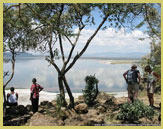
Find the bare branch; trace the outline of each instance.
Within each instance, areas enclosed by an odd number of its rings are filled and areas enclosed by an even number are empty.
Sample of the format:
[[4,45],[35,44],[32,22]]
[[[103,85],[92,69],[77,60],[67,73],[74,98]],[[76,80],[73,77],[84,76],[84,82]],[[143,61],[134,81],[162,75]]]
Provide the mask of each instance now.
[[[58,29],[58,33],[59,41],[60,48],[62,56],[62,59],[64,63],[65,61],[64,52],[62,44],[62,39],[60,30]],[[60,24],[60,19],[64,9],[64,4],[61,4],[61,9],[59,13],[58,19],[57,22],[58,20],[57,27],[59,28]]]
[[80,29],[79,30],[77,34],[77,36],[70,51],[70,53],[67,60],[65,64],[65,68],[67,64],[70,60],[72,56],[72,54],[77,43],[81,32],[84,27]]
[[9,71],[5,72],[3,72],[3,79],[7,76],[9,76]]
[[69,37],[66,35],[64,35],[71,45],[73,46],[73,44]]
[[4,85],[3,83],[3,88],[5,88],[12,79],[14,75],[15,65],[15,51],[13,50],[11,50],[12,56],[11,62],[12,64],[12,72],[8,80]]
[[52,49],[52,42],[53,40],[52,39],[53,35],[52,37],[52,32],[51,30],[50,37],[50,41],[48,43],[49,49],[51,60],[55,59],[54,58],[54,55]]
[[62,40],[60,32],[58,35],[59,37],[60,51],[61,49],[62,58],[63,62],[65,62],[64,51],[63,52]]
[[87,41],[84,47],[79,54],[76,55],[73,60],[71,64],[65,69],[64,74],[68,72],[76,62],[86,50],[92,40],[100,29],[103,25],[109,16],[109,12],[103,19],[103,20],[96,30],[95,31]]

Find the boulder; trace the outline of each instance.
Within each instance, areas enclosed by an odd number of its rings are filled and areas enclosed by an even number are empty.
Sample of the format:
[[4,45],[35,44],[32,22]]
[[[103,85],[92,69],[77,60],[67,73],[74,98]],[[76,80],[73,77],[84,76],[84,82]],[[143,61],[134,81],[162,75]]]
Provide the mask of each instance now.
[[27,108],[22,105],[18,105],[20,106],[12,106],[6,109],[6,113],[10,115],[15,115],[15,116],[19,115],[23,116],[22,115],[29,113],[27,112]]
[[17,107],[18,106],[14,106],[6,108],[6,114],[13,115],[17,115],[15,116],[19,115],[19,111]]
[[25,124],[28,120],[28,118],[29,120],[31,116],[29,115],[26,115],[22,116],[16,117],[4,122],[4,126],[20,126]]
[[76,112],[79,113],[87,113],[88,111],[88,106],[84,103],[82,103],[75,106],[75,108]]
[[18,111],[20,115],[23,115],[28,113],[27,110],[27,108],[22,105],[20,105],[16,108],[18,108]]

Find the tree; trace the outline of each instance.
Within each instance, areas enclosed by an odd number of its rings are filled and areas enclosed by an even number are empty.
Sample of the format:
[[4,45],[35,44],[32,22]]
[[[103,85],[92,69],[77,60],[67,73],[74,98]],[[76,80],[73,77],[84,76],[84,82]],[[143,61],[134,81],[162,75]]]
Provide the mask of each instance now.
[[[145,6],[146,10],[144,16],[145,14],[145,20],[149,26],[148,25],[148,30],[147,32],[150,37],[149,38],[151,39],[150,46],[150,54],[146,55],[148,56],[143,57],[141,61],[141,66],[143,70],[146,67],[144,66],[150,65],[156,73],[157,72],[160,76],[161,74],[161,16],[160,12],[161,8],[160,9],[161,5],[156,3],[155,8],[151,8],[150,6]],[[156,91],[159,92],[161,91],[161,82],[157,82],[158,86],[156,87]],[[144,76],[146,76],[145,73],[144,71]],[[156,8],[157,6],[157,10]]]
[[[5,89],[9,83],[10,83],[14,76],[15,66],[16,56],[20,51],[24,51],[25,47],[25,43],[27,39],[23,38],[27,35],[28,28],[30,28],[28,23],[29,21],[29,17],[28,19],[27,17],[23,19],[22,20],[21,15],[23,15],[20,11],[20,5],[22,4],[11,5],[9,8],[8,6],[4,4],[3,9],[4,7],[3,18],[3,53],[9,52],[11,55],[12,56],[8,59],[5,59],[4,57],[3,61],[8,63],[11,62],[11,69],[12,69],[10,74],[9,75],[9,71],[3,71],[3,80],[8,76],[9,76],[7,80],[3,82],[3,90],[4,106],[4,110],[5,112],[6,104],[6,98]],[[16,7],[16,9],[14,8],[12,7]],[[27,43],[26,44],[27,46]],[[5,113],[4,114],[5,116]]]
[[[21,4],[20,8],[21,12],[27,12],[20,16],[22,20],[23,19],[29,17],[31,18],[30,24],[31,26],[28,35],[26,35],[25,39],[33,39],[32,43],[28,45],[28,41],[26,46],[33,46],[34,49],[48,52],[49,54],[46,59],[56,70],[58,74],[58,82],[60,93],[62,97],[60,98],[64,98],[65,106],[67,105],[65,99],[65,93],[64,86],[67,91],[70,98],[70,107],[74,107],[74,98],[71,91],[66,78],[66,73],[73,67],[77,60],[81,57],[88,47],[92,40],[96,35],[101,28],[104,29],[109,26],[110,27],[114,27],[118,29],[122,27],[132,29],[136,28],[141,27],[144,23],[135,24],[135,20],[139,19],[144,17],[147,9],[151,9],[149,7],[154,8],[153,5],[155,4],[114,4],[110,3],[106,4],[78,4],[68,3],[46,4],[29,4]],[[74,53],[76,47],[80,36],[83,29],[89,26],[94,26],[96,22],[94,21],[94,17],[91,13],[96,10],[100,11],[101,17],[98,17],[101,21],[97,26],[93,33],[85,43],[82,49],[78,53]],[[58,49],[61,54],[61,57],[63,65],[60,68],[56,63],[56,55],[58,55]],[[69,44],[69,52],[67,58],[65,56],[64,44]],[[108,26],[104,26],[106,22],[110,24]],[[74,57],[71,62],[72,55]],[[57,43],[59,47],[57,49]],[[77,32],[74,31],[76,28]],[[7,8],[10,9],[10,7]]]

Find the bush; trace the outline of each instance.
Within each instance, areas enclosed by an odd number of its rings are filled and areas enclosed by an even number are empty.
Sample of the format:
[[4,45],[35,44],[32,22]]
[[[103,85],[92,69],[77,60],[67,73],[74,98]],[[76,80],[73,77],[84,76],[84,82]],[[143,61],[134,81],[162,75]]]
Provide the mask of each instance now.
[[143,104],[144,103],[139,100],[136,100],[132,103],[128,103],[128,102],[123,104],[120,109],[120,111],[117,116],[117,119],[122,120],[126,120],[130,122],[133,122],[139,120],[141,118],[145,117],[149,119],[152,119],[155,113],[154,109],[150,107]]
[[87,105],[92,106],[94,102],[94,100],[95,100],[97,96],[99,91],[98,90],[98,82],[99,82],[97,78],[96,80],[96,77],[91,75],[90,76],[86,76],[85,79],[86,84],[85,89],[84,91],[83,89],[83,94],[85,102]]

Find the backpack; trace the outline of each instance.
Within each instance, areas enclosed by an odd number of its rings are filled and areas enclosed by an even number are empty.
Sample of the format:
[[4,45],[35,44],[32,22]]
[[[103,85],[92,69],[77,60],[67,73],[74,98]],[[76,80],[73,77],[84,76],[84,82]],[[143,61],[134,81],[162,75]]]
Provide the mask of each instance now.
[[137,82],[137,80],[136,71],[134,70],[129,70],[127,73],[127,83],[129,84],[133,84]]

